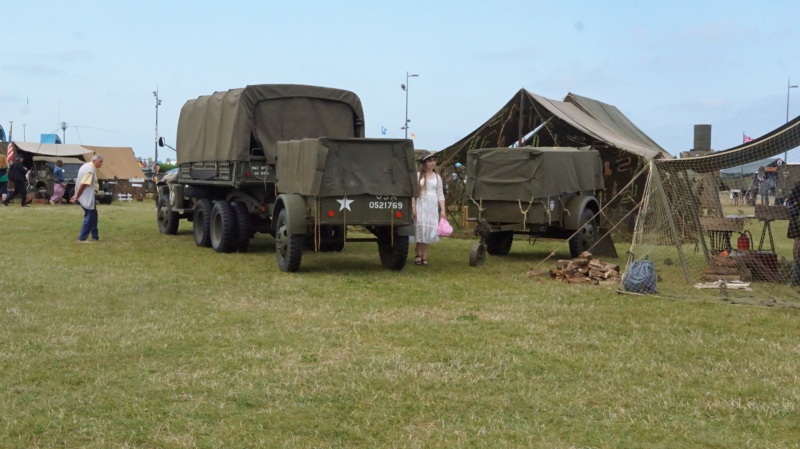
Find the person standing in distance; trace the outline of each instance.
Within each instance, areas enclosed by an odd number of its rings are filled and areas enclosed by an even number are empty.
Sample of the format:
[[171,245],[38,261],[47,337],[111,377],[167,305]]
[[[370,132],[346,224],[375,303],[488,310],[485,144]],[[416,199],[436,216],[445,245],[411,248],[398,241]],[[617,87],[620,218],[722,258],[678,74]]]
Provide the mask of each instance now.
[[11,200],[17,197],[21,197],[21,207],[29,207],[26,203],[26,198],[27,194],[26,190],[26,174],[28,170],[23,165],[23,156],[17,156],[16,161],[9,167],[8,174],[9,180],[14,183],[14,193],[6,198],[2,203],[6,207]]
[[94,155],[89,162],[82,165],[77,176],[77,186],[75,194],[70,200],[71,203],[79,202],[84,211],[84,220],[77,241],[79,243],[89,243],[88,237],[91,233],[92,241],[99,241],[98,224],[98,217],[96,208],[95,195],[97,179],[96,169],[103,165],[103,157],[99,155]]

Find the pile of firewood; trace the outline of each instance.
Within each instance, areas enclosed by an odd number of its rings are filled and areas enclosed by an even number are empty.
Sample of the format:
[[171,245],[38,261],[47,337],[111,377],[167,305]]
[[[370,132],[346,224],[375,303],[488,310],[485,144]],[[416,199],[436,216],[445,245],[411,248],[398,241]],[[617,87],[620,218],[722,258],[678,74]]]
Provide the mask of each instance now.
[[621,277],[619,264],[607,263],[593,257],[591,253],[587,252],[583,252],[576,258],[565,260],[558,260],[556,270],[542,271],[544,272],[531,271],[527,272],[529,277],[548,276],[554,279],[567,283],[602,285],[614,285],[619,284]]

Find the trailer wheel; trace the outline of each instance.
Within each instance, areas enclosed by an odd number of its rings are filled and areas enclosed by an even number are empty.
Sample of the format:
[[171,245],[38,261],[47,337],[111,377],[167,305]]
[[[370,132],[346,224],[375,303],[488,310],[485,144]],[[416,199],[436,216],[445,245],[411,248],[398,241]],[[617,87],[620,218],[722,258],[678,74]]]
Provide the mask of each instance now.
[[229,253],[236,250],[237,230],[236,216],[233,209],[229,203],[225,201],[216,201],[212,208],[210,223],[210,236],[211,246],[216,252]]
[[482,266],[484,265],[486,252],[486,246],[479,242],[472,245],[470,250],[469,259],[469,265],[473,267]]
[[239,252],[247,252],[251,238],[252,230],[251,232],[250,216],[244,203],[239,201],[231,203],[236,217],[237,227],[236,245]]
[[210,230],[210,226],[211,214],[213,206],[211,200],[207,198],[197,199],[194,207],[193,218],[193,234],[196,245],[200,247],[211,247]]
[[159,196],[157,204],[157,220],[159,231],[164,234],[173,235],[177,234],[179,223],[179,213],[171,211],[171,206],[168,194],[163,194]]
[[409,236],[402,236],[394,235],[393,241],[394,245],[392,243],[391,234],[388,232],[378,234],[378,246],[379,254],[382,266],[386,269],[398,271],[403,269],[406,263],[408,256],[409,240]]
[[595,213],[590,209],[585,209],[581,214],[580,221],[583,225],[581,229],[569,240],[569,245],[570,253],[573,258],[579,256],[582,252],[587,251],[593,246],[597,238],[598,230],[597,223],[591,220]]
[[490,233],[486,236],[485,243],[486,252],[491,255],[501,256],[505,256],[509,254],[513,241],[513,231],[501,231],[499,232],[494,232]]
[[276,244],[276,255],[279,269],[284,272],[295,272],[299,269],[302,258],[304,239],[304,235],[297,235],[289,234],[287,223],[287,209],[282,209],[279,214],[276,226],[275,238]]

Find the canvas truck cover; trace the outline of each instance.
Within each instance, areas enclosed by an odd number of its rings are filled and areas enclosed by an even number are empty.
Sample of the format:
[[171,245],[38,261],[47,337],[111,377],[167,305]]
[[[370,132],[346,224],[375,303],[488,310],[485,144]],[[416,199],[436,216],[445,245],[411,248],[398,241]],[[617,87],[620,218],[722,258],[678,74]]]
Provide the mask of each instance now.
[[465,194],[474,200],[519,201],[529,202],[534,198],[554,197],[564,193],[600,190],[604,188],[602,165],[599,152],[588,147],[580,149],[574,148],[524,147],[522,148],[494,148],[470,150],[467,155],[467,180]]
[[296,140],[278,143],[278,156],[276,168],[278,192],[325,197],[362,194],[379,195],[392,195],[398,197],[411,197],[417,195],[415,162],[413,156],[413,141],[401,139],[348,139],[320,138]]
[[176,146],[178,160],[182,162],[221,161],[248,161],[250,156],[251,138],[257,142],[269,159],[275,155],[278,141],[329,136],[347,138],[364,136],[363,110],[360,100],[357,95],[349,91],[315,86],[282,84],[270,85],[253,85],[197,98],[186,103],[180,113]]

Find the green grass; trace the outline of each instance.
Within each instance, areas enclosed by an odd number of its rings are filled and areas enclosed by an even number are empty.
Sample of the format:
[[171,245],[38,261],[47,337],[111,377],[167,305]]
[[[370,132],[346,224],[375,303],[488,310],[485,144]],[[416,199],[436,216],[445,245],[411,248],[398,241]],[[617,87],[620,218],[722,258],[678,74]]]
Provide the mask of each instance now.
[[431,267],[408,265],[402,273],[381,270],[375,244],[348,243],[343,254],[306,254],[299,274],[278,272],[271,237],[258,235],[249,254],[220,254],[194,245],[188,222],[182,222],[179,236],[160,235],[156,229],[154,204],[147,202],[99,207],[101,243],[90,245],[74,244],[83,214],[74,206],[11,207],[0,210],[5,238],[0,281],[0,447],[174,448],[325,447],[800,447],[800,338],[797,309],[755,307],[621,295],[606,287],[579,286],[528,278],[526,272],[555,246],[516,242],[509,258],[488,257],[485,267],[468,267],[469,240],[448,239],[430,248]]

